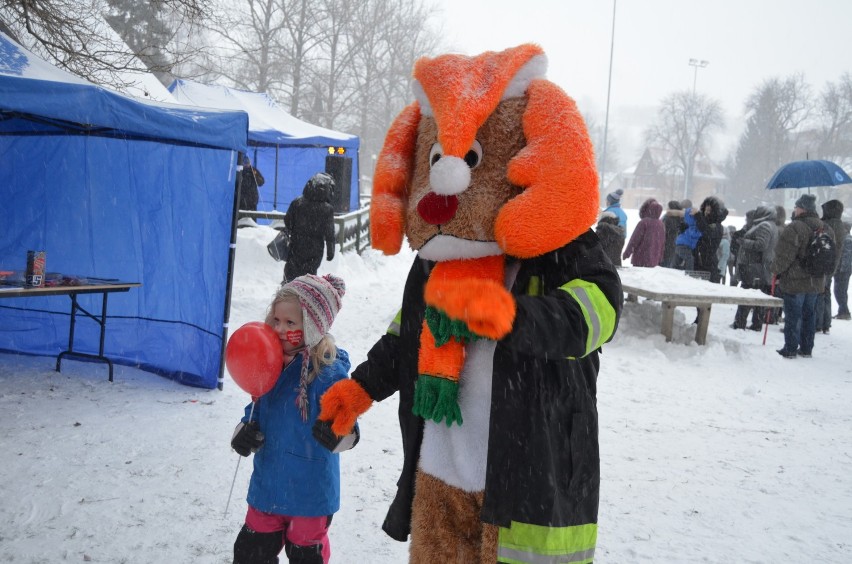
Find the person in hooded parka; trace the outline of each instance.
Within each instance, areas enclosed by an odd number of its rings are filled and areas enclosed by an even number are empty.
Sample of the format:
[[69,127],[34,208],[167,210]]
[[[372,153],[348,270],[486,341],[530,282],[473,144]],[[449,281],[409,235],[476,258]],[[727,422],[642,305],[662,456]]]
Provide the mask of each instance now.
[[[839,260],[842,255],[845,236],[848,231],[841,218],[844,210],[844,204],[835,198],[822,204],[822,220],[833,230],[835,235],[837,263],[839,266]],[[825,288],[823,292],[818,294],[816,308],[816,331],[827,335],[830,331],[832,316],[832,303],[831,296],[832,280],[836,277],[836,273],[825,277]]]
[[710,272],[709,280],[713,283],[719,283],[721,276],[718,267],[717,251],[723,235],[723,228],[722,223],[727,217],[728,211],[721,199],[714,196],[708,196],[702,203],[700,207],[700,214],[696,214],[696,220],[703,235],[699,240],[694,250],[695,270]]
[[[741,238],[737,255],[737,268],[742,287],[758,289],[769,296],[772,292],[772,279],[771,264],[775,255],[775,249],[778,239],[778,228],[776,224],[776,211],[774,206],[757,206],[752,216],[751,226]],[[732,327],[736,329],[746,329],[749,311],[753,311],[751,324],[748,328],[755,331],[760,331],[763,325],[765,312],[764,308],[753,306],[744,306],[740,305],[737,309]]]
[[316,275],[322,259],[324,247],[326,252],[326,260],[332,260],[335,254],[334,241],[334,212],[331,203],[334,187],[334,179],[326,173],[316,173],[306,184],[301,195],[291,202],[285,217],[285,224],[290,236],[289,255],[285,265],[283,284],[305,274]]

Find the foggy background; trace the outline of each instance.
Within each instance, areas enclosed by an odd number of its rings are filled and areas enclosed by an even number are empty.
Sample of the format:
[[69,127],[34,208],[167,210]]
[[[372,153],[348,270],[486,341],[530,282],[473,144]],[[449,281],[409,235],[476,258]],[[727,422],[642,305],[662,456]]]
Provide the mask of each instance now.
[[[848,28],[852,15],[852,3],[841,0],[715,0],[530,0],[522,3],[503,0],[162,0],[153,3],[130,0],[54,0],[46,3],[0,1],[0,29],[48,60],[89,80],[128,92],[127,68],[152,73],[166,86],[179,77],[267,93],[294,116],[311,123],[360,136],[361,194],[369,193],[373,166],[391,120],[410,101],[409,76],[415,58],[447,52],[478,53],[535,41],[545,49],[550,61],[549,77],[577,101],[592,134],[602,175],[601,194],[623,188],[625,207],[638,207],[648,196],[662,200],[721,196],[732,210],[742,213],[760,203],[783,203],[798,196],[792,191],[765,192],[765,183],[782,163],[809,158],[834,160],[848,171],[852,166],[852,42]],[[849,206],[845,193],[817,189],[819,202],[836,196]],[[117,33],[107,33],[99,23],[105,20]]]

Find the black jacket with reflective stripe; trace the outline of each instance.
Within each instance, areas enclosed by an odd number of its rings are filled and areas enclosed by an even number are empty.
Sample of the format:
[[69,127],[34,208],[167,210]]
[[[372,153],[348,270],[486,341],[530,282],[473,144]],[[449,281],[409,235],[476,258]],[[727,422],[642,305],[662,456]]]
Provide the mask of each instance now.
[[[521,260],[512,292],[517,301],[517,314],[512,333],[498,343],[495,349],[485,494],[481,520],[501,526],[509,526],[511,521],[558,527],[597,522],[600,474],[596,401],[596,381],[599,364],[598,350],[584,357],[588,329],[579,304],[561,286],[574,279],[595,283],[615,310],[617,327],[623,300],[621,284],[615,269],[591,230],[562,248],[533,259]],[[409,273],[404,292],[399,336],[387,333],[371,349],[366,360],[351,374],[377,402],[399,391],[399,417],[403,442],[404,462],[398,490],[382,528],[395,540],[405,541],[409,535],[415,475],[423,433],[423,420],[412,414],[420,332],[424,313],[423,288],[433,263],[417,258]],[[526,295],[530,287],[539,287],[541,296]]]

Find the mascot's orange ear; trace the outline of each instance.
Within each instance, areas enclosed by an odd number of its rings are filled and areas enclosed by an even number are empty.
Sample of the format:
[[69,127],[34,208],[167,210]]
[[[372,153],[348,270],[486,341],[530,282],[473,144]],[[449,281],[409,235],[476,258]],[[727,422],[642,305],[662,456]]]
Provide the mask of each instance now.
[[405,228],[405,210],[407,195],[407,189],[412,177],[417,132],[420,120],[420,106],[415,102],[404,108],[394,121],[390,128],[376,165],[371,201],[370,216],[371,245],[389,256],[395,254],[400,250]]
[[590,228],[596,220],[599,199],[597,174],[592,144],[575,102],[556,85],[546,80],[540,79],[531,82],[527,90],[528,102],[523,118],[523,126],[527,144],[509,163],[507,174],[509,181],[526,189],[501,208],[495,222],[496,241],[509,255],[521,258],[535,257],[563,246]]

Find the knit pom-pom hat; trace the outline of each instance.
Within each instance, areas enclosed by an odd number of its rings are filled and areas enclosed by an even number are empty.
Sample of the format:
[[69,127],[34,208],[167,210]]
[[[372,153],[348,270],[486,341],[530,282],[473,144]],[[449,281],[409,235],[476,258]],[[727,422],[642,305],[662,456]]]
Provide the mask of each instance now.
[[612,205],[620,201],[623,194],[623,190],[619,188],[613,192],[609,193],[606,197],[607,204]]
[[283,288],[288,288],[298,295],[303,310],[303,320],[304,340],[307,347],[315,346],[329,330],[342,304],[342,298],[345,293],[345,284],[342,279],[332,274],[328,274],[321,277],[308,274],[294,279],[283,286]]

